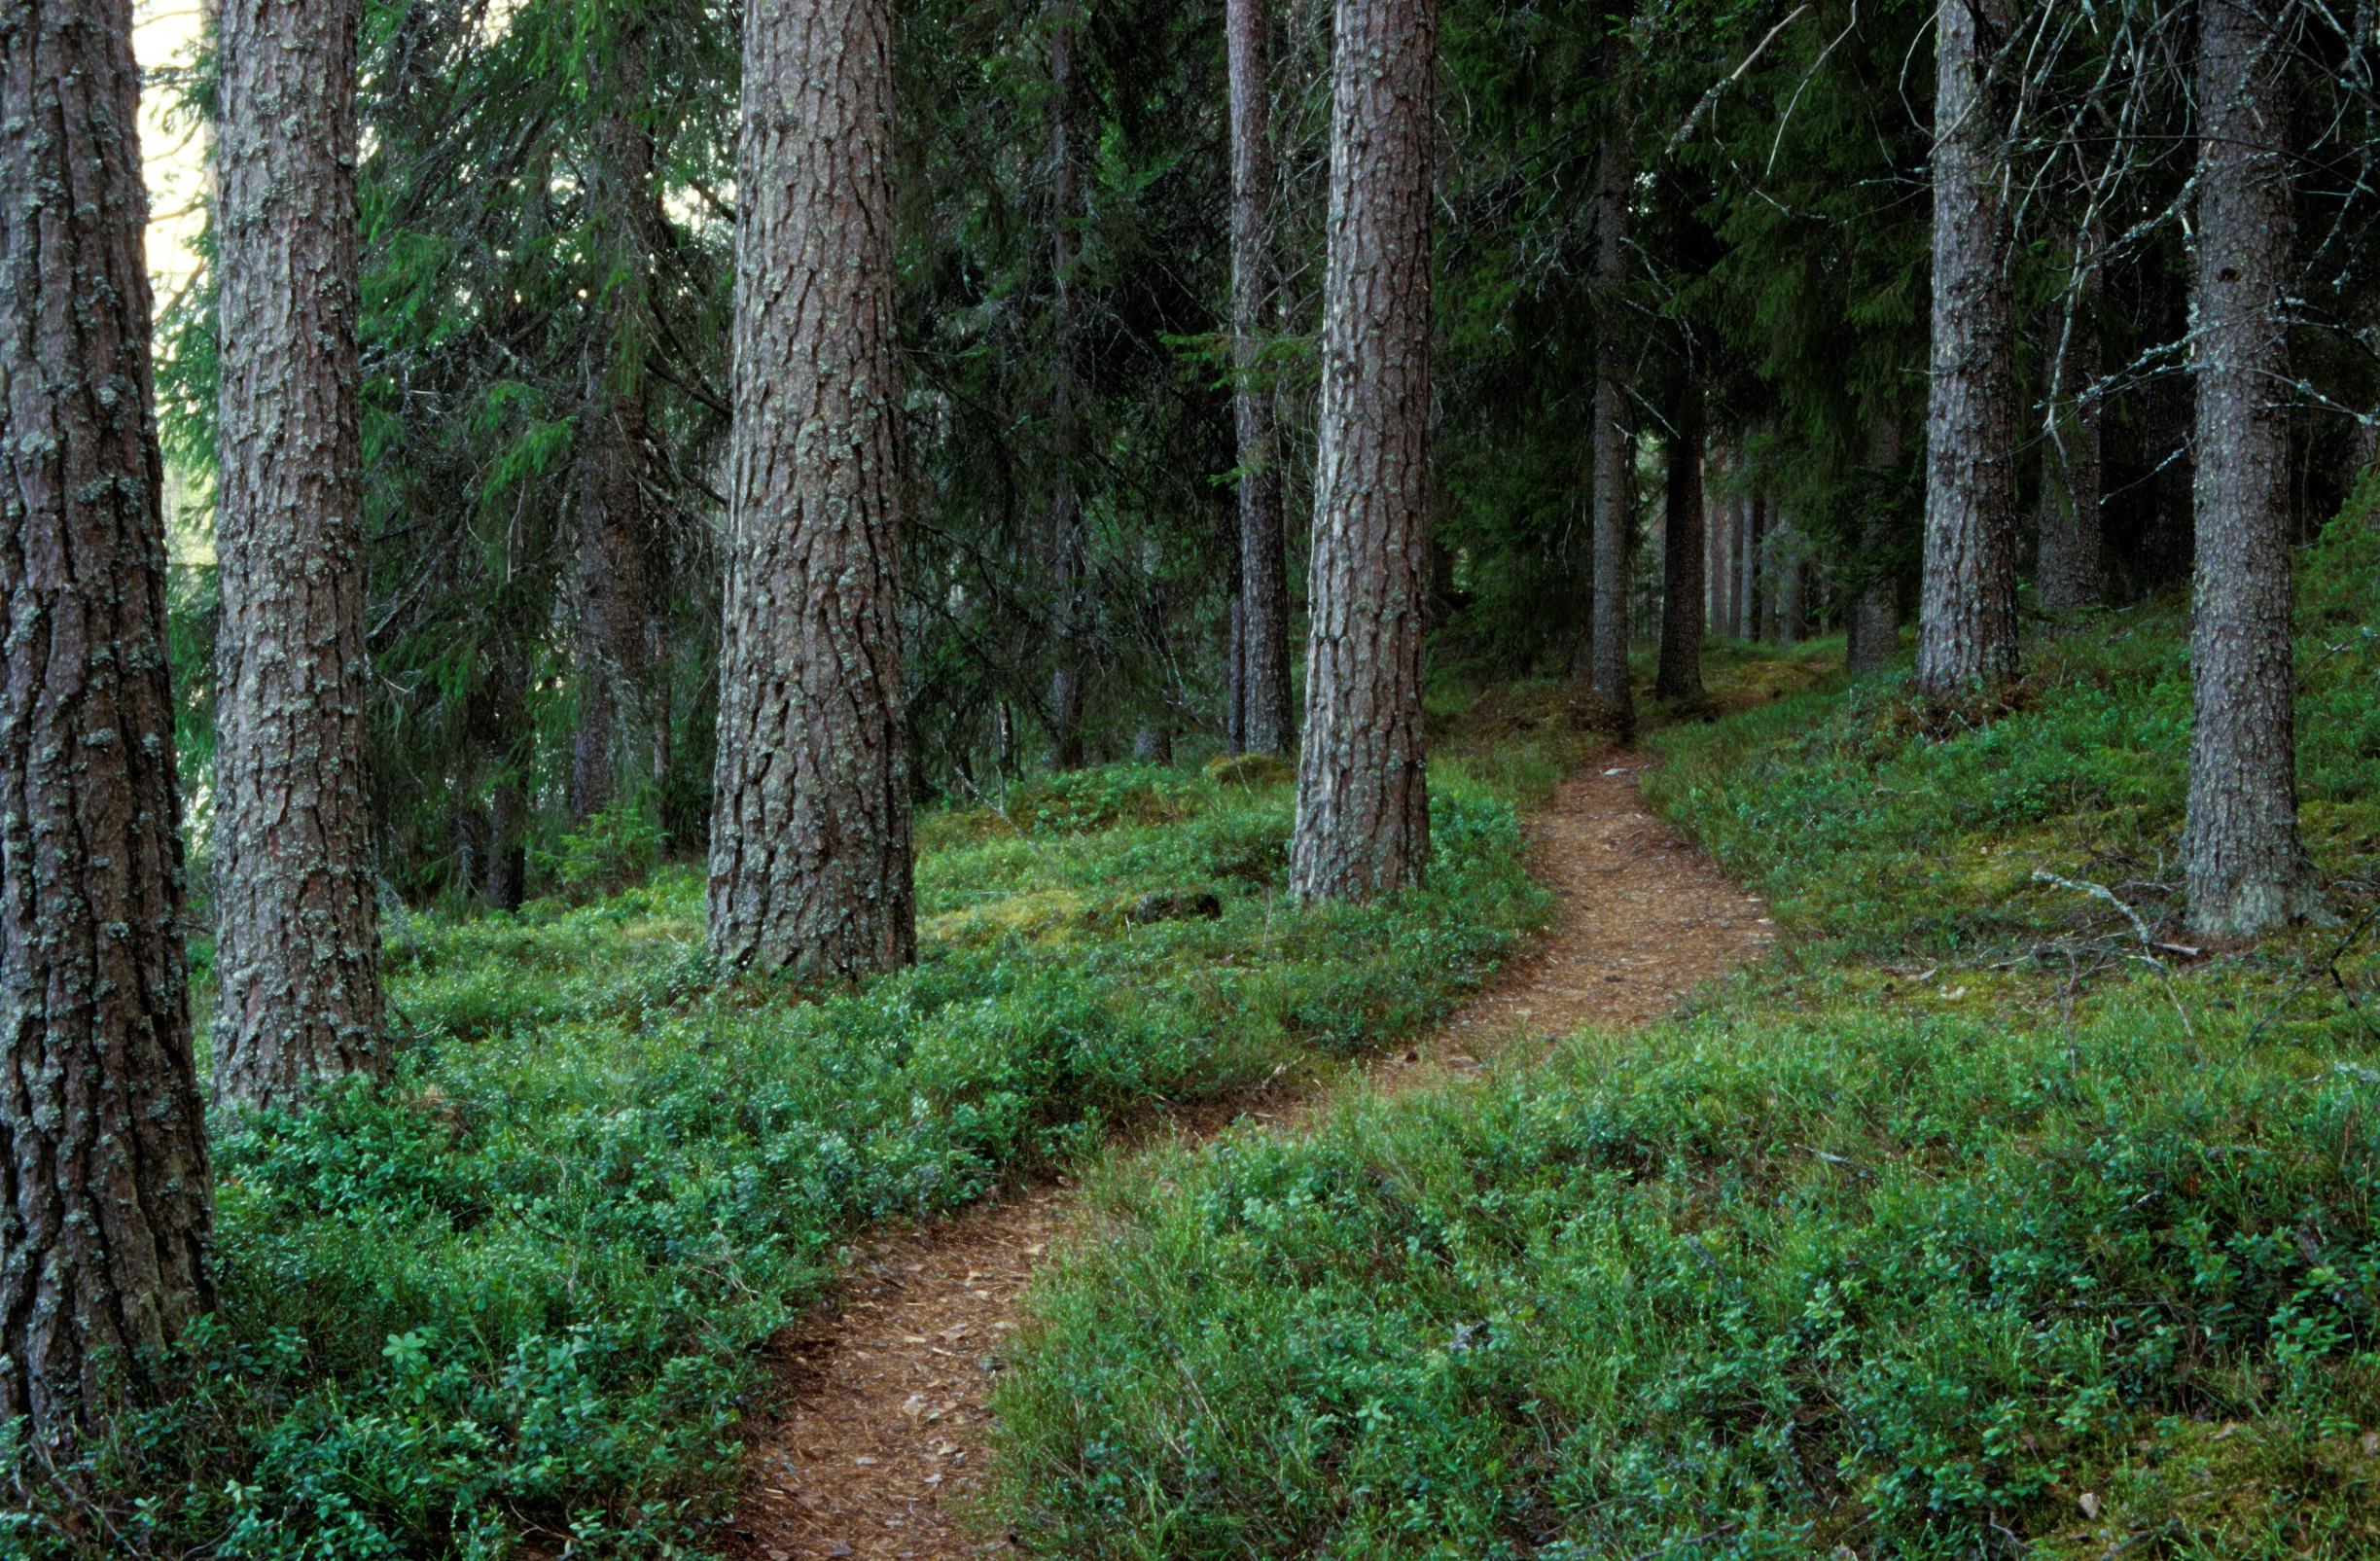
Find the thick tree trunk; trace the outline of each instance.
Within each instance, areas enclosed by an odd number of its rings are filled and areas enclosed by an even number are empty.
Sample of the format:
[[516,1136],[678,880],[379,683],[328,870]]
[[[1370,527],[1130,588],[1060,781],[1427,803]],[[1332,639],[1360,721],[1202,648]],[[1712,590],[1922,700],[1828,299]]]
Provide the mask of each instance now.
[[1064,771],[1084,763],[1083,733],[1087,565],[1080,473],[1086,440],[1080,380],[1077,277],[1080,209],[1080,183],[1074,130],[1075,105],[1074,63],[1077,22],[1072,0],[1053,0],[1058,12],[1049,29],[1052,332],[1053,350],[1050,533],[1053,589],[1053,659],[1050,697],[1054,766]]
[[1902,426],[1897,412],[1874,414],[1868,430],[1865,462],[1871,473],[1871,490],[1862,523],[1863,534],[1857,591],[1846,606],[1847,669],[1857,675],[1882,670],[1898,652],[1900,628],[1900,585],[1892,566],[1894,533],[1899,523],[1885,496],[1899,492],[1903,451]]
[[613,804],[625,782],[657,780],[648,636],[652,608],[648,572],[654,537],[643,489],[651,427],[644,359],[650,333],[654,201],[652,142],[633,115],[649,92],[648,34],[641,17],[624,14],[592,84],[606,105],[595,125],[589,174],[590,228],[605,261],[591,303],[595,318],[578,459],[578,507],[574,568],[578,714],[570,785],[570,812],[581,820]]
[[1698,697],[1703,692],[1700,664],[1705,586],[1706,548],[1702,477],[1704,419],[1704,387],[1685,375],[1673,415],[1667,464],[1661,642],[1655,693],[1672,700]]
[[1634,719],[1629,668],[1631,556],[1635,445],[1628,424],[1627,379],[1629,371],[1624,305],[1631,209],[1632,157],[1625,125],[1609,130],[1598,157],[1596,202],[1598,320],[1595,356],[1593,518],[1594,576],[1590,688],[1596,698],[1616,711],[1623,732]]
[[901,548],[896,426],[901,388],[894,354],[891,0],[861,0],[823,10],[799,0],[756,0],[746,9],[735,325],[734,405],[715,808],[710,849],[709,932],[713,954],[729,969],[847,979],[911,963],[915,952],[909,781],[904,738],[897,575]]
[[0,649],[0,1009],[7,1048],[0,1133],[0,1424],[23,1416],[34,1442],[64,1453],[108,1416],[113,1388],[143,1392],[150,1357],[209,1304],[210,1179],[188,1004],[173,703],[168,686],[161,468],[154,423],[143,186],[129,0],[20,7],[0,29],[0,577],[9,626]]
[[2003,189],[2005,114],[1992,57],[2007,31],[2008,0],[1951,0],[1936,11],[1937,92],[1935,111],[1932,353],[1929,415],[1927,513],[1917,670],[1920,692],[1944,699],[2005,681],[2017,673],[2013,327],[2007,261],[2010,239]]
[[357,0],[226,0],[220,23],[217,266],[220,338],[216,819],[214,832],[217,997],[212,1041],[215,1085],[224,1098],[258,1107],[292,1103],[323,1075],[388,1070],[367,784],[365,597],[356,326]]
[[2101,372],[2099,231],[2096,222],[2085,236],[2089,268],[2073,311],[2072,328],[2052,371],[2051,411],[2047,428],[2036,586],[2041,610],[2053,618],[2069,618],[2102,602],[2102,403],[2092,391]]
[[1300,896],[1361,899],[1418,883],[1426,869],[1429,842],[1421,681],[1430,466],[1431,182],[1438,0],[1336,0],[1332,125],[1318,465],[1313,523],[1312,606],[1292,878]]
[[2313,872],[2298,832],[2295,796],[2288,445],[2288,324],[2286,295],[2293,233],[2290,178],[2290,45],[2276,33],[2282,0],[2206,0],[2201,8],[2197,89],[2200,116],[2196,249],[2192,279],[2192,372],[2197,383],[2196,562],[2192,627],[2193,719],[2185,849],[2190,926],[2208,938],[2253,937],[2304,913],[2315,904]]
[[1265,0],[1226,0],[1231,129],[1231,248],[1238,488],[1245,751],[1284,754],[1296,746],[1288,642],[1290,608],[1278,436],[1272,397],[1261,362],[1262,337],[1278,280],[1269,220],[1274,179],[1270,137]]

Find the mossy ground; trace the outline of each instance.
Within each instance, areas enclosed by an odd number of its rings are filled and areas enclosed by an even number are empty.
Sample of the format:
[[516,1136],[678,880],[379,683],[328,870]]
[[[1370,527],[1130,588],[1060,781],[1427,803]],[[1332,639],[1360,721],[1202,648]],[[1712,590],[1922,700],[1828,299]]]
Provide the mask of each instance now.
[[1910,1556],[2361,1557],[2380,1554],[2380,536],[2344,521],[2306,561],[2300,653],[2304,812],[2334,917],[2249,949],[2189,958],[2145,946],[2122,909],[2035,872],[2106,886],[2166,940],[2174,936],[2188,697],[2183,611],[2160,602],[2035,648],[2029,681],[1989,723],[1945,725],[1893,679],[1791,692],[1827,646],[1722,681],[1715,720],[1659,732],[1653,798],[1773,905],[1792,937],[1771,963],[1648,1033],[1579,1036],[1548,1064],[1381,1102],[1354,1098],[1304,1140],[1257,1133],[1106,1166],[1094,1188],[1103,1228],[1039,1286],[1023,1349],[1002,1391],[998,1515],[1038,1553],[1083,1556],[1599,1557]]
[[[1292,788],[1276,767],[1239,766],[1220,775],[1124,764],[1021,786],[992,806],[932,811],[920,823],[918,968],[842,994],[718,982],[701,953],[701,883],[685,868],[583,905],[545,902],[514,917],[394,919],[388,965],[406,1044],[391,1085],[337,1087],[313,1111],[216,1124],[221,1308],[191,1334],[174,1401],[136,1414],[63,1479],[0,1446],[0,1555],[309,1557],[693,1554],[711,1544],[739,1472],[738,1424],[771,1388],[759,1347],[818,1295],[853,1231],[962,1205],[1024,1166],[1078,1157],[1118,1119],[1238,1089],[1282,1068],[1327,1070],[1441,1015],[1541,914],[1545,898],[1523,871],[1515,803],[1561,773],[1560,754],[1506,743],[1486,778],[1450,762],[1434,776],[1431,887],[1371,907],[1299,908],[1284,890]],[[1150,897],[1198,913],[1136,920]]]

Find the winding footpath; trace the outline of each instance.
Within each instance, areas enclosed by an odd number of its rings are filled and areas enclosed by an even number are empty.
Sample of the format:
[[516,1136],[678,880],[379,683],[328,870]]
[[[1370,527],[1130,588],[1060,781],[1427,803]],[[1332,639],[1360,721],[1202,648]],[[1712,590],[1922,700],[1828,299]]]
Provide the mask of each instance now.
[[[961,1527],[956,1515],[985,1461],[988,1393],[1019,1316],[1019,1299],[1044,1257],[1064,1237],[1078,1201],[1065,1181],[1029,1187],[925,1227],[871,1235],[827,1301],[779,1342],[786,1399],[781,1418],[756,1426],[748,1487],[729,1535],[738,1555],[760,1561],[847,1557],[941,1561],[1008,1550]],[[1746,896],[1645,803],[1636,785],[1641,757],[1618,752],[1566,781],[1530,823],[1532,871],[1558,896],[1558,917],[1437,1034],[1371,1066],[1356,1086],[1394,1092],[1475,1067],[1486,1052],[1565,1037],[1581,1028],[1630,1029],[1668,1012],[1700,984],[1758,956],[1774,930],[1758,898]],[[1312,1086],[1293,1086],[1235,1100],[1229,1113],[1198,1113],[1179,1125],[1197,1137],[1250,1118],[1292,1132],[1318,1102]]]

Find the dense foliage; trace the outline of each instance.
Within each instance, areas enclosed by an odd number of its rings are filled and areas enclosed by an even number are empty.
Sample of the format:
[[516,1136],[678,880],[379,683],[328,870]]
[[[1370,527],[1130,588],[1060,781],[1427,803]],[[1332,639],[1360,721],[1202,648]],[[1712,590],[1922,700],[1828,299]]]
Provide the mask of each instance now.
[[819,1292],[839,1241],[870,1221],[918,1217],[973,1200],[1018,1167],[1075,1157],[1118,1118],[1247,1086],[1284,1065],[1363,1053],[1439,1015],[1543,910],[1520,866],[1511,780],[1543,787],[1555,771],[1546,758],[1509,754],[1501,786],[1442,775],[1433,811],[1439,866],[1431,888],[1385,906],[1297,909],[1281,890],[1290,796],[1281,779],[1120,766],[1086,771],[931,819],[919,873],[924,957],[915,971],[816,1003],[785,990],[716,989],[699,952],[699,886],[682,871],[579,905],[540,901],[515,916],[412,919],[392,928],[392,1001],[411,1032],[398,1079],[382,1090],[352,1080],[309,1111],[240,1119],[216,1142],[222,1308],[192,1335],[173,1402],[125,1420],[116,1440],[91,1451],[89,1507],[27,1467],[0,1508],[0,1553],[295,1557],[516,1554],[523,1536],[570,1540],[579,1554],[664,1554],[700,1533],[734,1480],[737,1425],[766,1389],[759,1346]]
[[[718,0],[586,0],[515,8],[473,0],[371,0],[364,42],[364,351],[373,609],[375,783],[386,879],[407,898],[485,892],[484,858],[514,850],[546,887],[561,834],[582,826],[567,781],[583,693],[574,527],[607,400],[633,389],[647,412],[649,712],[660,734],[622,790],[657,843],[698,841],[710,802],[738,17]],[[1635,573],[1640,629],[1658,612],[1657,482],[1677,395],[1708,394],[1714,498],[1791,515],[1809,601],[1778,633],[1826,632],[1871,581],[1908,597],[1916,569],[1928,299],[1929,5],[1672,0],[1621,9],[1452,0],[1442,37],[1436,369],[1439,430],[1434,617],[1439,661],[1484,678],[1566,672],[1585,633],[1587,410],[1596,342],[1616,333],[1631,366],[1642,474]],[[905,10],[897,45],[908,724],[918,785],[941,794],[1039,767],[1049,738],[1051,492],[1074,484],[1086,516],[1088,735],[1095,757],[1122,758],[1139,739],[1225,740],[1232,553],[1225,88],[1220,10],[1112,0],[1081,6],[1073,111],[1084,121],[1081,212],[1050,210],[1048,35],[1074,9],[928,0]],[[2107,567],[2122,600],[2177,580],[2190,560],[2186,271],[2187,9],[2137,1],[2100,8],[2025,7],[2009,48],[2026,113],[2008,157],[2028,190],[2015,253],[2023,509],[2060,503],[2049,428],[2087,401],[2104,417]],[[2306,515],[2330,512],[2373,437],[2353,415],[2372,404],[2371,49],[2315,16],[2300,40],[2316,143],[2302,186],[2294,480]],[[1331,16],[1320,0],[1272,7],[1273,239],[1284,269],[1261,361],[1283,424],[1293,582],[1301,583],[1314,425]],[[202,275],[167,319],[163,402],[170,447],[202,479],[213,447],[212,290]],[[1625,134],[1642,168],[1627,283],[1592,284],[1595,147]],[[211,587],[198,550],[179,620],[193,794],[205,797]],[[643,220],[628,232],[599,198],[607,133],[625,124],[651,152]],[[1072,234],[1080,361],[1054,360],[1051,232]],[[1088,431],[1081,456],[1060,470],[1052,387],[1063,371]],[[2102,373],[2050,393],[2080,321],[2105,337]],[[211,90],[203,61],[172,80],[202,110]],[[631,38],[644,72],[616,68]]]

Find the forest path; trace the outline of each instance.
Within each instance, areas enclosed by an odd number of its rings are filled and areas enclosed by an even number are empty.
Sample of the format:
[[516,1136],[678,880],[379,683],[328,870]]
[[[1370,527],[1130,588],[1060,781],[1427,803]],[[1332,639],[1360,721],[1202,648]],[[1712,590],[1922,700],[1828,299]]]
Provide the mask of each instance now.
[[[736,1554],[764,1561],[841,1557],[935,1560],[1006,1551],[1006,1542],[971,1536],[954,1510],[985,1465],[986,1400],[1030,1277],[1078,1209],[1075,1189],[1062,1180],[1028,1187],[920,1228],[877,1232],[863,1240],[847,1275],[779,1345],[788,1403],[782,1417],[755,1428],[747,1489],[731,1528]],[[1584,1026],[1629,1029],[1668,1012],[1699,984],[1758,956],[1774,932],[1759,899],[1746,895],[1647,805],[1635,781],[1646,761],[1622,751],[1605,756],[1562,784],[1529,824],[1532,872],[1558,897],[1556,923],[1518,951],[1474,998],[1433,1036],[1372,1064],[1353,1086],[1395,1091],[1476,1066],[1479,1053],[1519,1041],[1566,1036]],[[1330,1090],[1308,1086],[1276,1089],[1188,1114],[1172,1127],[1200,1139],[1245,1118],[1293,1131]]]

